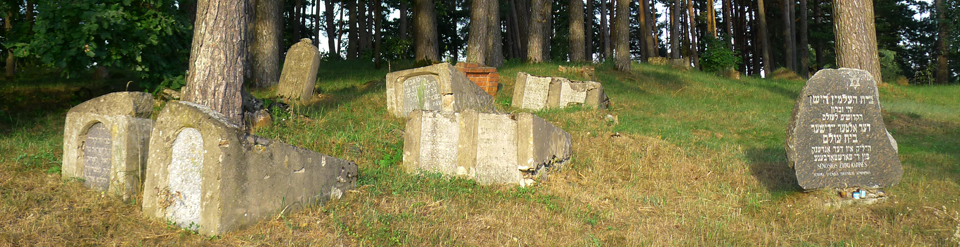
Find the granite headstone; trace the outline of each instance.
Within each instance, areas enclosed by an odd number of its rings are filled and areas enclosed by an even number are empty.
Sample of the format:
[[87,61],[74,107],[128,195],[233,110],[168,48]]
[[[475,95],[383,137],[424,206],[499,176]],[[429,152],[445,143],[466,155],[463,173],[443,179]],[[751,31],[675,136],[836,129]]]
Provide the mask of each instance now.
[[97,123],[90,127],[86,136],[83,146],[84,167],[83,170],[84,185],[90,188],[101,191],[107,191],[109,187],[110,173],[112,166],[112,138],[109,131],[103,123]]
[[897,143],[886,130],[881,114],[881,107],[876,82],[867,71],[854,69],[826,69],[817,73],[809,80],[796,101],[789,125],[785,147],[790,165],[794,168],[799,184],[805,189],[865,187],[870,188],[891,187],[899,182],[903,172],[897,153]]
[[317,47],[313,45],[311,39],[305,38],[291,47],[286,56],[277,91],[277,96],[294,102],[310,100],[313,98],[314,92],[320,60],[319,52]]
[[386,75],[386,105],[389,113],[397,117],[407,117],[412,110],[431,110],[451,112],[458,112],[468,109],[474,109],[483,112],[494,112],[493,97],[471,81],[464,73],[447,63],[440,63],[434,65],[411,69],[392,72]]

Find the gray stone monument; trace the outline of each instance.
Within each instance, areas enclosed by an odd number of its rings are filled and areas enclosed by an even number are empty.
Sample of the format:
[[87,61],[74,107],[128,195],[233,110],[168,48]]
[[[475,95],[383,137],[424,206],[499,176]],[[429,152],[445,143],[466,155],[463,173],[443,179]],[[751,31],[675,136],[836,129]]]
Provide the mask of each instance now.
[[149,119],[153,108],[153,98],[149,93],[139,92],[117,92],[95,98],[74,107],[67,114],[64,129],[64,153],[62,167],[62,178],[82,178],[86,187],[120,196],[126,201],[138,193],[147,161],[147,146],[149,142],[153,121]]
[[806,190],[825,188],[849,188],[853,187],[872,188],[889,187],[895,185],[900,181],[903,171],[897,153],[897,143],[886,130],[881,114],[881,108],[876,82],[867,71],[854,69],[825,69],[815,74],[807,83],[795,104],[787,133],[787,138],[785,146],[790,165],[795,169],[799,184]]
[[406,125],[403,158],[404,166],[408,172],[428,171],[474,179],[483,184],[514,184],[525,186],[534,183],[534,179],[549,168],[562,166],[571,156],[571,136],[565,131],[530,113],[508,114],[483,113],[473,110],[466,110],[460,113],[413,110]]
[[412,111],[417,109],[439,111],[458,112],[468,109],[474,109],[483,112],[494,112],[494,99],[482,89],[467,78],[467,76],[448,63],[441,63],[434,65],[389,73],[386,77],[387,108],[390,114],[399,117],[405,117]]
[[294,102],[306,101],[313,99],[315,86],[320,60],[319,52],[317,47],[313,45],[311,39],[305,38],[291,47],[286,56],[277,91],[277,96]]
[[348,190],[356,187],[358,169],[355,163],[245,133],[242,129],[226,120],[223,115],[207,107],[184,101],[169,102],[160,113],[153,129],[146,175],[144,185],[142,210],[145,216],[174,222],[181,227],[196,230],[205,235],[215,235],[252,225],[263,219],[276,216],[281,211],[288,212],[312,203],[322,203],[331,199],[339,198]]
[[572,81],[565,78],[557,77],[541,77],[535,76],[522,72],[518,72],[512,102],[513,106],[523,109],[538,110],[549,108],[562,108],[574,105],[582,105],[591,108],[607,108],[609,101],[603,90],[602,86],[599,82],[589,81]]

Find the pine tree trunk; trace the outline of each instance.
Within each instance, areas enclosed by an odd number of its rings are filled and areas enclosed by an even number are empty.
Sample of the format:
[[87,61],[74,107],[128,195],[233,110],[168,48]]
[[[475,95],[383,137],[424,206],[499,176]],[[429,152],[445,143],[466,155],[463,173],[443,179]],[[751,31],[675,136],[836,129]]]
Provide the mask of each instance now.
[[585,40],[584,55],[585,53],[585,60],[593,62],[594,44],[593,28],[595,8],[594,7],[594,0],[586,0],[586,16],[584,28]]
[[381,48],[383,35],[382,30],[382,18],[383,20],[382,11],[382,5],[381,0],[374,0],[374,33],[375,31],[374,40],[374,44],[373,51],[374,49],[375,67],[377,69],[381,68],[382,62]]
[[334,3],[330,0],[326,0],[325,3],[326,12],[324,13],[326,25],[326,31],[328,38],[328,44],[329,54],[332,59],[337,60],[341,59],[340,52],[336,45],[337,29],[334,20]]
[[545,39],[545,28],[546,20],[544,7],[546,0],[531,0],[531,4],[530,7],[531,11],[529,27],[529,35],[527,49],[527,60],[531,63],[539,63],[543,61],[543,39]]
[[783,29],[784,51],[784,56],[785,62],[784,66],[792,71],[796,71],[795,68],[796,67],[794,61],[796,61],[794,53],[795,47],[792,40],[792,27],[793,17],[791,16],[792,10],[791,4],[790,3],[794,0],[781,0],[781,8]]
[[347,59],[351,60],[355,59],[359,57],[359,28],[357,20],[359,16],[357,13],[357,0],[346,0],[347,6],[349,13],[349,20],[346,20],[349,22],[348,39],[348,48],[347,46],[348,54]]
[[639,24],[641,31],[641,46],[640,48],[643,54],[642,61],[645,62],[649,61],[649,58],[659,56],[656,51],[656,43],[654,43],[652,36],[653,36],[650,23],[647,22],[656,22],[650,16],[649,0],[638,0],[638,6],[640,6],[640,13],[638,13]]
[[467,54],[467,62],[482,64],[486,64],[486,60],[488,47],[488,41],[487,36],[490,28],[488,26],[488,11],[489,5],[488,0],[472,0],[471,7],[471,15],[469,23],[469,28]]
[[799,42],[797,49],[798,49],[798,55],[800,59],[799,70],[798,72],[800,76],[804,78],[808,78],[809,76],[808,39],[808,26],[807,17],[808,19],[807,2],[809,0],[800,0],[799,11],[799,17],[798,15],[799,26],[798,30]]
[[298,42],[299,41],[301,37],[300,30],[301,17],[302,13],[301,11],[302,1],[304,0],[295,0],[295,8],[294,8],[292,17],[293,31],[294,43]]
[[529,50],[530,29],[531,29],[530,23],[531,23],[533,15],[531,4],[531,2],[536,0],[516,0],[515,3],[516,3],[514,11],[517,15],[518,24],[519,28],[519,34],[518,32],[520,50],[521,56],[526,56]]
[[772,72],[772,61],[770,57],[770,46],[769,37],[767,31],[768,29],[764,4],[764,0],[758,0],[759,22],[759,34],[761,42],[761,52],[763,68],[763,72],[765,76],[769,77]]
[[507,42],[509,54],[509,59],[520,58],[524,57],[521,55],[520,48],[521,43],[519,36],[520,36],[518,20],[517,21],[516,5],[515,0],[509,0],[508,3],[509,4],[508,8],[509,14],[507,17]]
[[651,57],[660,57],[661,55],[659,52],[659,33],[655,26],[657,21],[654,17],[657,10],[650,5],[650,0],[643,0],[645,12],[647,19],[646,27],[648,31],[645,38],[648,40],[647,45],[648,52],[652,54]]
[[671,59],[681,59],[680,42],[680,30],[679,26],[680,18],[679,20],[680,10],[680,6],[681,0],[675,0],[672,4],[670,12],[671,22],[671,34],[670,38],[671,50]]
[[363,57],[371,52],[369,48],[370,48],[370,34],[368,26],[367,0],[359,0],[357,5],[357,9],[358,35],[359,45],[358,52],[359,52],[358,56]]
[[[14,79],[16,72],[15,68],[16,64],[16,60],[14,55],[14,51],[11,47],[7,51],[8,57],[7,55],[6,64],[5,77],[8,79]],[[5,29],[7,33],[11,33],[13,27],[11,19],[12,15],[12,12],[8,10],[6,13],[6,18],[4,18]]]
[[881,82],[882,81],[876,37],[876,30],[874,20],[873,5],[872,0],[835,0],[833,5],[835,34],[836,40],[836,50],[837,66],[841,68],[853,68],[866,70],[873,76],[876,81]]
[[489,29],[488,44],[489,49],[487,53],[486,65],[497,68],[503,66],[503,50],[502,23],[500,17],[500,5],[499,0],[487,0],[489,4],[488,11],[489,17],[490,19],[487,24]]
[[944,5],[944,0],[935,0],[935,5],[937,17],[938,30],[937,49],[937,70],[935,80],[936,84],[947,84],[949,79],[948,58],[948,45],[947,41],[949,38],[949,31],[948,22],[945,16],[946,7]]
[[734,38],[733,21],[733,15],[732,0],[722,0],[723,15],[723,19],[726,25],[726,38],[731,48],[732,48],[733,42],[729,42]]
[[415,0],[415,10],[414,15],[416,52],[415,59],[419,62],[428,62],[430,63],[440,61],[439,57],[439,53],[436,18],[435,9],[433,0]]
[[570,61],[573,62],[582,62],[585,60],[584,45],[584,16],[583,12],[584,8],[583,4],[583,0],[570,0],[569,22],[569,39]]
[[[814,66],[816,71],[821,70],[824,63],[823,61],[824,57],[823,58],[824,46],[824,42],[821,38],[814,41],[813,46],[815,54],[815,58],[816,62]],[[814,8],[814,21],[818,27],[822,25],[822,21],[823,15],[821,8],[821,3],[819,0],[815,0],[813,8]]]
[[545,18],[545,21],[543,27],[543,45],[541,46],[542,52],[542,61],[551,61],[551,54],[553,31],[553,14],[552,12],[553,0],[545,0],[542,12]]
[[601,30],[600,35],[601,42],[600,51],[602,60],[605,61],[609,58],[609,44],[610,46],[609,39],[609,35],[607,21],[607,7],[606,0],[600,0],[600,12],[601,16],[600,25]]
[[715,39],[718,37],[717,31],[716,20],[716,12],[714,6],[714,1],[712,0],[708,0],[706,1],[707,5],[706,4],[707,12],[707,28],[710,35]]
[[409,7],[406,0],[400,0],[399,11],[398,9],[399,15],[398,26],[399,32],[399,36],[400,40],[406,40],[407,38],[408,15],[408,11]]
[[695,13],[693,7],[693,0],[687,0],[688,13],[689,35],[690,36],[689,43],[690,58],[695,68],[700,68],[698,52],[697,40],[696,35],[697,34],[696,27],[696,18]]
[[246,53],[246,42],[244,32],[247,28],[246,18],[242,15],[248,1],[210,0],[202,0],[198,2],[197,13],[197,20],[191,48],[189,71],[184,89],[183,100],[197,103],[208,107],[222,114],[232,123],[242,126],[241,92],[242,88]]
[[631,67],[631,61],[629,47],[629,6],[630,0],[616,0],[616,12],[614,25],[616,40],[616,49],[614,54],[615,58],[615,67],[621,71],[629,71]]
[[282,11],[283,1],[263,0],[258,0],[254,9],[254,35],[252,48],[250,51],[252,54],[252,61],[250,61],[253,74],[253,86],[257,88],[263,88],[272,86],[277,84],[280,76],[279,71],[280,56],[282,21]]

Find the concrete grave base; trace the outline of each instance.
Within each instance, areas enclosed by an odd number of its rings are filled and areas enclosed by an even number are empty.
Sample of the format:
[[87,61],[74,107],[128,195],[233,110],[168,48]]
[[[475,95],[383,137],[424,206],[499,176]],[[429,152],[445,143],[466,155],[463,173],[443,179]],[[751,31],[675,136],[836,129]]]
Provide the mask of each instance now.
[[153,129],[144,192],[142,210],[145,216],[174,222],[181,227],[197,230],[204,235],[215,235],[254,224],[261,220],[314,203],[321,203],[331,199],[341,197],[344,192],[356,186],[358,169],[355,163],[275,141],[247,134],[214,110],[189,102],[175,101],[168,104],[161,112]]
[[64,153],[62,167],[62,178],[82,178],[87,187],[120,196],[126,201],[135,196],[139,191],[143,173],[147,163],[147,153],[153,121],[149,118],[153,108],[153,98],[149,93],[139,92],[117,92],[95,98],[74,107],[67,114],[64,129]]
[[533,184],[534,178],[542,174],[548,168],[561,166],[571,157],[571,137],[569,133],[530,113],[520,113],[516,115],[483,113],[472,110],[457,113],[415,110],[411,113],[406,126],[403,157],[403,164],[408,172],[429,171],[475,179],[481,184],[516,184],[524,186]]
[[572,81],[568,79],[560,77],[541,77],[535,76],[522,72],[518,72],[512,100],[513,106],[523,109],[538,110],[546,108],[561,108],[573,105],[583,105],[590,108],[600,108],[604,109],[608,106],[609,101],[603,90],[602,86],[599,82],[589,81]]
[[413,110],[427,110],[457,112],[467,109],[473,109],[483,112],[494,112],[494,101],[493,97],[471,81],[467,76],[448,63],[441,63],[434,65],[389,73],[386,77],[387,108],[389,113],[397,117],[406,117]]

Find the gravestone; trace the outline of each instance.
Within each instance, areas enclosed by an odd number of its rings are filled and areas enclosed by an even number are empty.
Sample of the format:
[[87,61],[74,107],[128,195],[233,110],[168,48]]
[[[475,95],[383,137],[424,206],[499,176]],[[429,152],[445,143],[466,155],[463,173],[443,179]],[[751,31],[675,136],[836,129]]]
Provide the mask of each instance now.
[[428,171],[474,179],[481,184],[514,184],[525,186],[534,183],[535,178],[552,167],[562,166],[571,156],[571,136],[565,131],[530,113],[508,114],[484,113],[469,109],[460,113],[414,110],[408,119],[404,136],[403,164],[408,172]]
[[277,96],[294,102],[306,101],[313,99],[315,86],[320,60],[320,56],[317,47],[313,45],[311,39],[305,38],[291,47],[286,56],[277,91]]
[[610,102],[604,92],[601,84],[593,81],[572,81],[568,79],[560,77],[541,77],[535,76],[522,72],[518,72],[512,103],[516,107],[523,109],[538,110],[549,108],[562,108],[574,105],[582,105],[591,108],[606,108]]
[[321,203],[341,197],[346,191],[356,187],[358,169],[355,163],[246,133],[240,128],[227,120],[223,115],[208,108],[191,102],[174,101],[167,104],[159,114],[153,129],[149,147],[149,158],[144,185],[142,211],[145,216],[175,223],[180,227],[196,230],[205,235],[216,235],[255,224],[261,220],[276,216],[278,212],[288,212],[308,204]]
[[448,63],[441,63],[434,65],[389,73],[386,77],[387,108],[390,113],[397,117],[406,117],[412,111],[417,109],[438,111],[457,112],[467,109],[473,109],[483,112],[494,112],[493,97],[468,79],[464,74]]
[[903,173],[898,154],[896,142],[886,129],[881,114],[881,108],[876,82],[867,71],[855,69],[826,69],[818,72],[807,82],[796,102],[789,125],[785,147],[790,164],[795,170],[799,184],[805,189],[862,187],[867,188],[889,187],[898,183]]
[[147,150],[153,121],[149,119],[153,108],[153,98],[149,93],[139,92],[118,92],[97,97],[74,107],[67,113],[64,129],[64,153],[61,173],[63,178],[80,178],[86,187],[122,197],[125,201],[139,193],[142,176],[146,166]]

